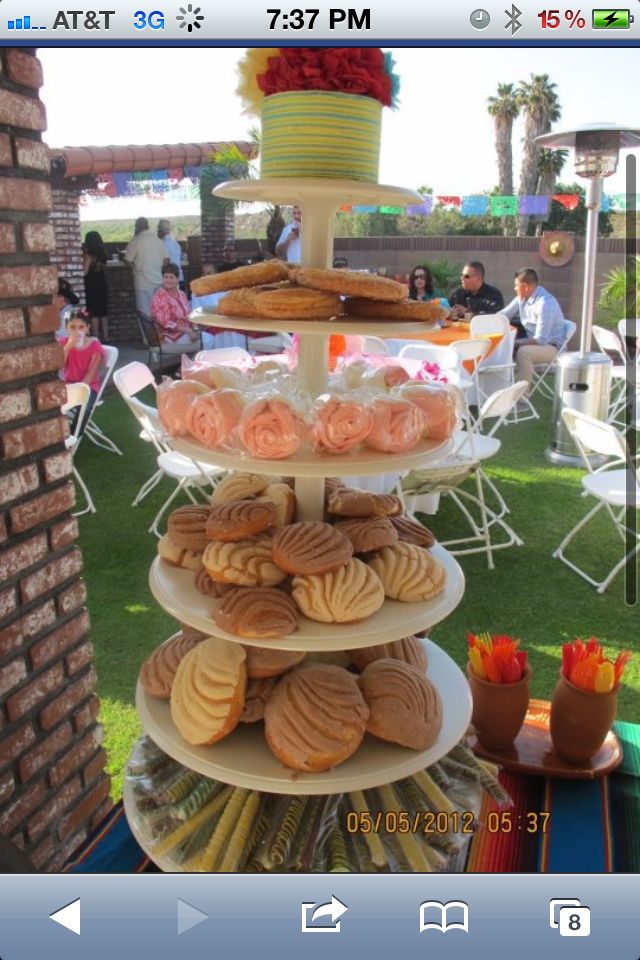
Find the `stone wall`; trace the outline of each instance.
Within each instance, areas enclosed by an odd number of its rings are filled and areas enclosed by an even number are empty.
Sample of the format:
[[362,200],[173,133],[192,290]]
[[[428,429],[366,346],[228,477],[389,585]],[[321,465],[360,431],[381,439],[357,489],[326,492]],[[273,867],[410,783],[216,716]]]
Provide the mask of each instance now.
[[50,263],[56,240],[48,218],[52,207],[48,154],[41,140],[47,118],[38,94],[42,81],[40,62],[30,49],[3,48],[0,66],[0,833],[27,855],[37,870],[59,870],[109,808],[109,781],[105,773],[101,729],[96,721],[98,705],[81,551],[77,545],[78,523],[71,514],[75,499],[70,456],[66,450],[67,422],[59,410],[67,395],[58,374],[63,354],[54,337],[60,318],[50,299],[57,288],[57,268]]

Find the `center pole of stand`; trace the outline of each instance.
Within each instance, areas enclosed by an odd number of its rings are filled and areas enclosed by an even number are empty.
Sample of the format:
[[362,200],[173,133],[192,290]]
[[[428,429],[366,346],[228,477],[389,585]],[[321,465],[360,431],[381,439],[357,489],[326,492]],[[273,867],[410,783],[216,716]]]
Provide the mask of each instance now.
[[[323,200],[300,200],[303,219],[301,238],[302,244],[301,265],[326,269],[332,262],[333,248],[333,222],[335,211],[333,204]],[[299,337],[297,375],[299,387],[314,399],[327,390],[329,337],[302,333]],[[295,486],[298,520],[324,520],[324,477],[296,477]]]

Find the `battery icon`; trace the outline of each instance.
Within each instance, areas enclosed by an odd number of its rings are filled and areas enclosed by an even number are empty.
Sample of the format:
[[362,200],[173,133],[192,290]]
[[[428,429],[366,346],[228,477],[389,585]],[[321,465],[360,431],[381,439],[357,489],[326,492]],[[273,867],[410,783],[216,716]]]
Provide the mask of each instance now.
[[629,29],[634,20],[629,9],[593,9],[593,15],[592,24],[594,30],[615,29]]

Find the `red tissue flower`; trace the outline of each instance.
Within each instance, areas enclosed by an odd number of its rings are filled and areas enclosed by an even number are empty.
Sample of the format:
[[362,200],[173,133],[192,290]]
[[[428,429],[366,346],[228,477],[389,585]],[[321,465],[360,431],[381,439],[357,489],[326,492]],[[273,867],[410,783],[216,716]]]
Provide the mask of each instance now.
[[267,71],[257,76],[257,84],[266,96],[283,92],[316,90],[340,92],[370,97],[379,101],[385,106],[391,106],[392,98],[391,79],[385,70],[384,53],[378,48],[317,48],[296,47],[292,48],[281,48],[278,57],[269,57]]

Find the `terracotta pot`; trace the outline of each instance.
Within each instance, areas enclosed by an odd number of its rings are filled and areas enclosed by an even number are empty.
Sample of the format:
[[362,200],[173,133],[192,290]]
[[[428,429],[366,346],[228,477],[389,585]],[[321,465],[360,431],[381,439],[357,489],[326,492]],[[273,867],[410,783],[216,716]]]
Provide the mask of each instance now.
[[527,665],[521,680],[515,683],[503,684],[492,683],[477,677],[467,663],[467,674],[473,698],[473,709],[472,720],[479,743],[488,750],[503,750],[511,746],[522,726],[526,715],[529,699],[529,683],[532,669]]
[[561,674],[552,698],[550,718],[550,733],[555,751],[562,759],[575,764],[583,764],[593,758],[602,745],[615,719],[617,708],[617,688],[605,694],[580,689]]

